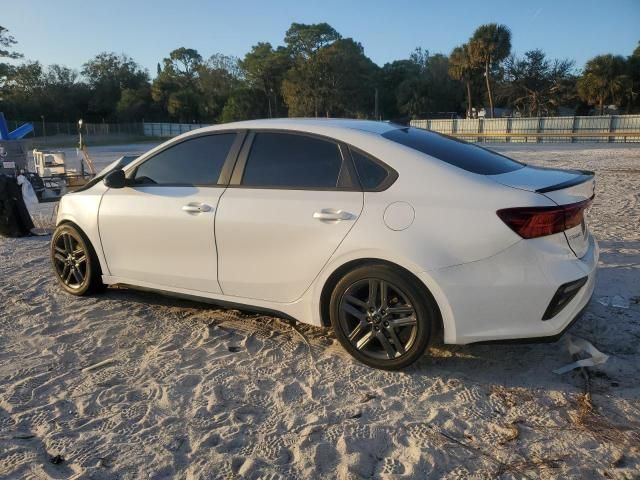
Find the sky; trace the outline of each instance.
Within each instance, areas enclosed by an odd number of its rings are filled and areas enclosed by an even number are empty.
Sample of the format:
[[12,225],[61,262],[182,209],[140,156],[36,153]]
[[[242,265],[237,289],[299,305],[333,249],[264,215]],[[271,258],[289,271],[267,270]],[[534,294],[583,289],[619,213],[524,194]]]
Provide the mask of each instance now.
[[58,63],[80,70],[83,63],[98,53],[108,51],[128,54],[154,76],[157,64],[172,50],[181,46],[197,49],[204,58],[216,52],[241,57],[257,42],[264,41],[281,46],[286,31],[292,22],[305,23],[327,22],[345,37],[350,37],[362,43],[366,55],[379,65],[398,59],[407,58],[416,47],[426,48],[430,53],[447,53],[468,39],[478,25],[491,22],[506,24],[512,31],[512,51],[520,56],[529,49],[540,48],[552,58],[571,58],[579,69],[590,57],[605,53],[629,55],[640,41],[640,0],[559,0],[547,1],[489,0],[421,1],[387,0],[352,1],[346,0],[230,0],[226,1],[184,0],[26,0],[1,0],[0,5],[0,23],[19,41],[15,49],[27,58],[47,64]]

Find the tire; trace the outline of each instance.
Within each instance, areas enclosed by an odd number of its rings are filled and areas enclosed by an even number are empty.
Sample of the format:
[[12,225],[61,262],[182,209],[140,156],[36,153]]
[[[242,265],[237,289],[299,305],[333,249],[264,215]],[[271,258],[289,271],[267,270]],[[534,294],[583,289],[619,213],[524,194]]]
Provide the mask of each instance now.
[[63,224],[56,228],[52,238],[50,249],[50,255],[55,277],[65,291],[76,296],[82,296],[103,291],[106,287],[101,280],[101,268],[94,250],[90,242],[82,232],[71,224]]
[[330,320],[336,336],[345,349],[358,360],[371,367],[387,370],[399,370],[413,363],[423,355],[437,327],[440,314],[436,304],[432,297],[421,290],[413,279],[398,269],[385,265],[370,265],[356,268],[345,275],[335,286],[330,299]]

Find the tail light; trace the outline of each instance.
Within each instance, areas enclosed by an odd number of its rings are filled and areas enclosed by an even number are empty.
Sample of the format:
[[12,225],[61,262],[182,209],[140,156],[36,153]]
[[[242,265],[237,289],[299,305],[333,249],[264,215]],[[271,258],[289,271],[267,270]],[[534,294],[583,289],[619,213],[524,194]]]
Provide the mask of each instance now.
[[524,239],[530,239],[559,233],[579,225],[584,221],[584,213],[591,203],[593,197],[577,203],[553,207],[521,207],[502,209],[496,212],[503,222]]

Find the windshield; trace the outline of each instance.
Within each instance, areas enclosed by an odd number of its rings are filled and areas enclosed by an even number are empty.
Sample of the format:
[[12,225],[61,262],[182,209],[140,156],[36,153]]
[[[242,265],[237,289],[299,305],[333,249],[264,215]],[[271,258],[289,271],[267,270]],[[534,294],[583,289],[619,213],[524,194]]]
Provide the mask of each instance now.
[[461,140],[438,133],[417,128],[400,128],[383,133],[383,137],[470,172],[483,175],[495,175],[509,172],[523,168],[524,164],[520,163],[505,156]]
[[139,157],[133,156],[128,155],[120,158],[114,161],[107,166],[98,173],[96,177],[104,177],[108,173],[118,167],[121,169],[128,165]]

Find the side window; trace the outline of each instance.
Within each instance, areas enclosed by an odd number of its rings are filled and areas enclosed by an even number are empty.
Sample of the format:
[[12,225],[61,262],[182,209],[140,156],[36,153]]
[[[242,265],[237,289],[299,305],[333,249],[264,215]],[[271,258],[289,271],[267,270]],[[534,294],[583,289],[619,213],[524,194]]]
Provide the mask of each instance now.
[[351,148],[351,154],[360,182],[364,190],[374,190],[383,184],[389,175],[389,172],[381,165],[367,156]]
[[261,187],[304,188],[333,188],[337,186],[342,164],[342,157],[338,146],[334,143],[303,135],[264,132],[256,134],[245,166],[241,185]]
[[235,133],[197,137],[177,144],[155,155],[143,163],[137,168],[134,180],[135,184],[144,185],[213,185],[217,184],[224,162],[235,138]]

